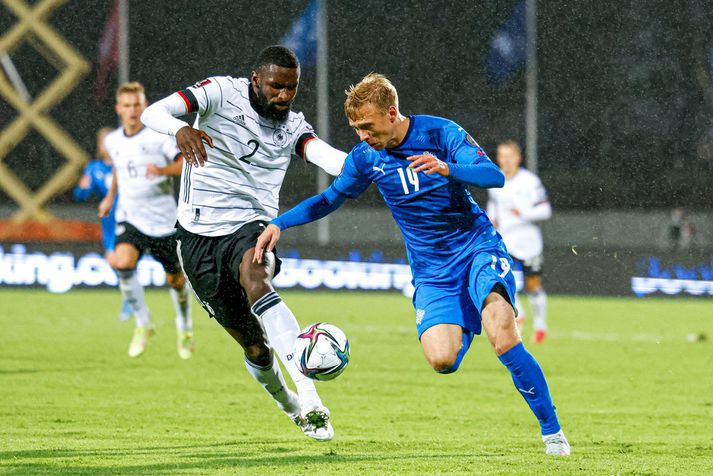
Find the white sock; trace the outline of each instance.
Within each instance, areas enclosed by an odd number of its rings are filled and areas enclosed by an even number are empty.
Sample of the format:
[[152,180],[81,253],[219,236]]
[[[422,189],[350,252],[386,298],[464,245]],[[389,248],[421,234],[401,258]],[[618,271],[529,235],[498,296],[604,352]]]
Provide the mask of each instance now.
[[149,310],[145,303],[143,286],[139,282],[138,277],[134,270],[119,270],[119,286],[124,299],[128,300],[135,317],[137,327],[150,327],[151,323],[150,319]]
[[279,408],[287,413],[292,419],[300,415],[300,405],[297,396],[289,390],[281,373],[279,365],[273,354],[271,367],[260,367],[245,358],[245,365],[247,370],[253,377],[271,396],[276,402]]
[[173,288],[168,288],[176,311],[176,327],[178,332],[188,332],[192,331],[191,302],[190,295],[187,282],[179,291]]
[[526,317],[526,313],[523,301],[524,297],[525,296],[521,293],[516,293],[516,308],[518,312],[518,318],[524,320]]
[[269,344],[276,352],[293,381],[296,387],[303,406],[321,406],[322,402],[316,390],[314,382],[299,371],[295,362],[294,348],[296,339],[300,331],[299,325],[294,315],[276,292],[272,291],[260,298],[252,307],[252,312],[258,316],[265,330]]
[[528,298],[533,312],[533,325],[535,330],[547,331],[547,296],[543,288],[534,293],[528,294]]

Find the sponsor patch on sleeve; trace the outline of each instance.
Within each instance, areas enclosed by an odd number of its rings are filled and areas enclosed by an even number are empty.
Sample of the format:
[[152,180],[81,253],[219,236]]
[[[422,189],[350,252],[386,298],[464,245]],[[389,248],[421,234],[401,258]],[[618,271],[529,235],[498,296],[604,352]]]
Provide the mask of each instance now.
[[198,82],[194,84],[193,88],[198,88],[203,87],[211,83],[211,80],[209,79],[205,79],[203,80]]

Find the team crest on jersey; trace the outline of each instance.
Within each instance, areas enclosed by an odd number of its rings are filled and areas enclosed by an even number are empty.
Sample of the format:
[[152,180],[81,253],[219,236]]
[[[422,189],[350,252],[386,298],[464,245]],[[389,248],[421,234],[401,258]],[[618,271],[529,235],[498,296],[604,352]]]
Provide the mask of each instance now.
[[209,79],[204,79],[204,80],[197,82],[194,86],[194,88],[198,88],[203,87],[211,83],[211,80]]
[[288,138],[287,139],[287,134],[284,130],[280,129],[278,129],[273,132],[273,140],[276,146],[280,147],[284,146],[287,142]]

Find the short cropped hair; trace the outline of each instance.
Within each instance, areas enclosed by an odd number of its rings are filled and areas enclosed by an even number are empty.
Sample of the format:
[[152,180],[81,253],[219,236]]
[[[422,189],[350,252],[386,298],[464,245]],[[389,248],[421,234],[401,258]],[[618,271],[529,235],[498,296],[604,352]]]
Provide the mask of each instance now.
[[511,147],[516,151],[519,156],[522,156],[522,151],[521,147],[518,142],[515,141],[515,140],[509,139],[499,143],[498,146],[507,146]]
[[120,95],[127,93],[143,95],[145,98],[145,90],[143,85],[139,82],[127,82],[122,84],[117,88],[116,95],[116,100],[118,101]]
[[387,112],[390,106],[395,106],[398,110],[398,94],[395,87],[384,75],[377,73],[370,73],[363,78],[357,85],[351,85],[349,89],[345,91],[347,97],[344,104],[344,110],[347,118],[354,120],[357,112],[360,107],[365,104],[370,104],[380,111]]
[[298,58],[292,50],[284,46],[277,45],[273,45],[265,48],[259,53],[253,67],[255,71],[264,66],[274,65],[286,68],[299,68],[300,64]]

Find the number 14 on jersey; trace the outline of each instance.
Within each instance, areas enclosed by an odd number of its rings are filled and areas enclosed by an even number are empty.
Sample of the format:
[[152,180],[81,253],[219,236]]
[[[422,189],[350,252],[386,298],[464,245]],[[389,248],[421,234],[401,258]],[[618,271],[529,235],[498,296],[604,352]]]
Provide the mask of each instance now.
[[410,192],[410,188],[407,182],[412,186],[414,192],[419,192],[419,182],[417,173],[410,168],[406,168],[404,173],[404,168],[398,168],[397,171],[400,177],[402,186],[404,191],[404,194],[408,195]]

